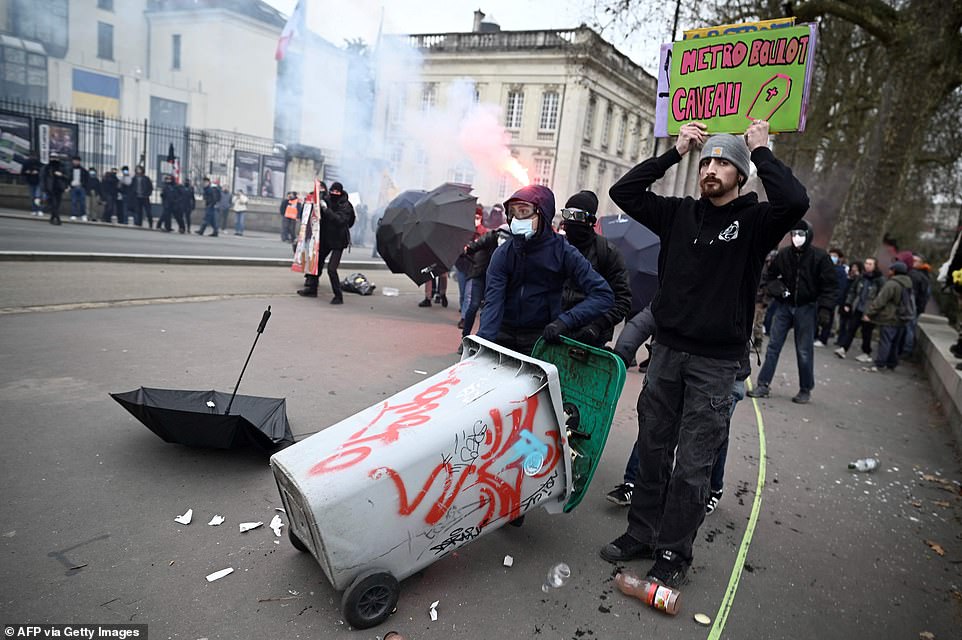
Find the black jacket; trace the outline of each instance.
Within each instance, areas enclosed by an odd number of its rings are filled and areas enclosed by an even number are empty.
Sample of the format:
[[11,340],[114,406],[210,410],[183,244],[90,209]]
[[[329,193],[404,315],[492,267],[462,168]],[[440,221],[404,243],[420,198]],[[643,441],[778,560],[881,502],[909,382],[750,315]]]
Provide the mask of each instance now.
[[812,303],[817,303],[817,308],[833,309],[838,299],[838,280],[835,268],[828,254],[822,249],[811,246],[812,232],[809,224],[809,232],[805,243],[800,250],[792,246],[785,247],[778,252],[767,274],[768,280],[767,287],[773,298],[791,306],[801,306]]
[[132,179],[130,187],[129,187],[131,196],[138,198],[149,198],[153,190],[153,184],[149,177],[145,175],[135,175]]
[[908,275],[912,283],[916,307],[916,314],[919,315],[924,312],[931,294],[931,284],[926,272],[912,268],[908,270]]
[[52,159],[43,169],[41,173],[43,183],[43,187],[46,192],[51,194],[56,193],[61,193],[69,187],[70,183],[69,169],[65,170],[61,162],[56,159]]
[[165,182],[161,190],[161,199],[164,212],[173,212],[178,205],[179,195],[179,189],[177,185],[172,182]]
[[31,186],[35,186],[39,184],[40,180],[40,173],[44,165],[37,159],[29,158],[23,163],[21,170],[21,174],[27,184]]
[[662,239],[657,268],[659,287],[652,304],[658,342],[674,349],[701,356],[730,360],[740,359],[751,334],[756,293],[765,256],[806,212],[809,205],[807,193],[788,167],[778,161],[766,146],[750,153],[769,200],[761,203],[755,193],[744,194],[722,207],[716,207],[706,198],[661,197],[650,192],[649,187],[682,158],[674,148],[633,168],[609,190],[611,198],[622,210],[657,234]]
[[[613,338],[613,327],[626,318],[631,307],[632,299],[627,270],[622,256],[615,246],[602,236],[592,233],[589,241],[582,246],[572,243],[609,285],[614,295],[614,303],[608,311],[600,317],[588,324],[598,331],[598,340],[591,346],[602,346]],[[574,281],[568,280],[565,284],[562,296],[562,310],[566,311],[581,302],[586,297]]]
[[101,182],[101,191],[103,199],[113,201],[117,200],[119,189],[119,180],[115,172],[106,172]]
[[496,229],[487,232],[467,245],[465,253],[468,259],[467,265],[464,263],[466,276],[470,279],[484,277],[491,259],[493,253],[499,245],[498,242],[499,233]]
[[349,230],[354,224],[356,219],[354,209],[345,194],[338,197],[330,197],[329,206],[321,209],[321,232],[320,241],[325,249],[343,249],[349,246],[351,239]]
[[185,183],[178,186],[178,199],[177,201],[181,212],[188,213],[192,211],[196,208],[196,203],[195,194],[192,186]]

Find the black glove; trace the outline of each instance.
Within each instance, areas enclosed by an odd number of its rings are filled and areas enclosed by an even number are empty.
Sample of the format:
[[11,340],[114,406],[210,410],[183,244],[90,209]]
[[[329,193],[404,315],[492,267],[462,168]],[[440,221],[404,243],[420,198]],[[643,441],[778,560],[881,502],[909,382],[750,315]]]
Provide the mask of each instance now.
[[590,345],[595,345],[600,338],[600,330],[593,324],[588,324],[580,329],[574,334],[573,338],[578,341]]
[[546,342],[553,344],[560,343],[560,338],[562,334],[568,331],[567,325],[559,319],[556,319],[546,326],[543,332],[543,337]]
[[823,326],[828,325],[831,321],[831,310],[823,307],[818,310],[818,321],[819,325]]

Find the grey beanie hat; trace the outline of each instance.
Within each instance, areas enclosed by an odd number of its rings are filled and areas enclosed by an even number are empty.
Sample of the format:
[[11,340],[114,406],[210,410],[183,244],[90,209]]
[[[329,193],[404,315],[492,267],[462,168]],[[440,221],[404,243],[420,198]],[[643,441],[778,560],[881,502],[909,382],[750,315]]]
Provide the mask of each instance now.
[[907,274],[908,270],[907,265],[903,262],[899,261],[895,261],[890,265],[890,269],[896,274]]
[[712,158],[718,158],[727,160],[732,163],[746,180],[750,174],[750,156],[746,142],[742,137],[724,133],[711,136],[705,144],[701,154],[701,159]]

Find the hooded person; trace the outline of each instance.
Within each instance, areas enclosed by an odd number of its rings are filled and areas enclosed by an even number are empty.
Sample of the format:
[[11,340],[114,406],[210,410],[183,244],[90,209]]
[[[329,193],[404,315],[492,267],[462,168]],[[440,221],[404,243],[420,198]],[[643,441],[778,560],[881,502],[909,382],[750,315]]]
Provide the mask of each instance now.
[[[608,191],[614,203],[660,238],[658,289],[650,306],[657,331],[645,382],[638,400],[638,475],[627,517],[627,531],[599,551],[604,560],[617,564],[643,558],[655,560],[646,577],[672,588],[685,583],[693,555],[693,542],[706,515],[713,465],[726,438],[732,391],[752,328],[756,291],[766,254],[807,211],[809,202],[805,189],[769,148],[769,123],[755,119],[742,136],[720,134],[709,136],[704,122],[684,123],[672,148],[633,167]],[[664,197],[651,192],[651,186],[686,155],[702,147],[697,176],[702,197]],[[755,193],[740,194],[753,162],[769,201],[761,203]]]
[[[343,299],[339,276],[337,271],[344,249],[350,245],[350,229],[356,221],[354,209],[340,182],[333,182],[325,195],[323,191],[318,191],[321,195],[320,244],[318,263],[318,272],[326,259],[330,256],[327,270],[333,294],[330,304],[338,305],[343,304]],[[308,297],[316,297],[319,277],[308,274],[305,278],[305,287],[296,293]]]
[[849,287],[842,308],[843,315],[847,318],[847,325],[841,333],[838,349],[834,352],[837,357],[844,359],[855,337],[856,331],[861,330],[862,344],[862,353],[856,359],[861,362],[872,362],[872,336],[875,326],[873,322],[863,320],[865,311],[878,294],[884,283],[883,273],[878,268],[876,259],[870,256],[864,260],[861,275]]
[[791,245],[780,250],[769,268],[767,286],[776,306],[765,361],[758,375],[756,386],[747,394],[751,397],[768,397],[780,354],[789,330],[793,328],[799,375],[799,392],[791,401],[801,404],[807,403],[814,388],[814,348],[816,327],[828,323],[838,295],[838,280],[834,266],[827,252],[812,245],[813,229],[807,220],[800,220],[790,231]]
[[[602,347],[613,338],[613,328],[627,317],[632,300],[627,271],[624,260],[617,248],[608,240],[596,233],[598,199],[595,193],[583,189],[569,198],[562,210],[562,227],[567,239],[589,262],[611,287],[614,297],[614,304],[606,313],[573,333],[572,338],[595,347]],[[562,310],[571,309],[584,299],[584,294],[573,281],[566,281],[562,299]]]
[[[485,304],[481,311],[480,327],[476,335],[528,356],[540,336],[550,343],[558,342],[561,335],[569,335],[606,314],[615,302],[611,288],[577,249],[553,230],[551,224],[555,211],[554,194],[544,185],[529,185],[518,190],[504,204],[512,237],[493,252],[486,274]],[[584,299],[568,310],[562,310],[562,296],[565,282],[571,280],[584,294]]]

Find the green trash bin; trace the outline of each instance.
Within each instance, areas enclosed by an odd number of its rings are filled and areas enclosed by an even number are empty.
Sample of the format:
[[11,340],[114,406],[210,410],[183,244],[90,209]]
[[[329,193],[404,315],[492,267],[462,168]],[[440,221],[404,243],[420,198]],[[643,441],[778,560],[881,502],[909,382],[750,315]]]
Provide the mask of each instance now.
[[560,344],[549,344],[540,339],[532,351],[532,357],[554,365],[558,371],[564,410],[568,429],[568,440],[572,453],[572,474],[573,490],[566,501],[563,511],[570,512],[580,503],[585,494],[602,455],[620,396],[626,379],[626,370],[623,361],[611,351],[592,347],[562,336]]

